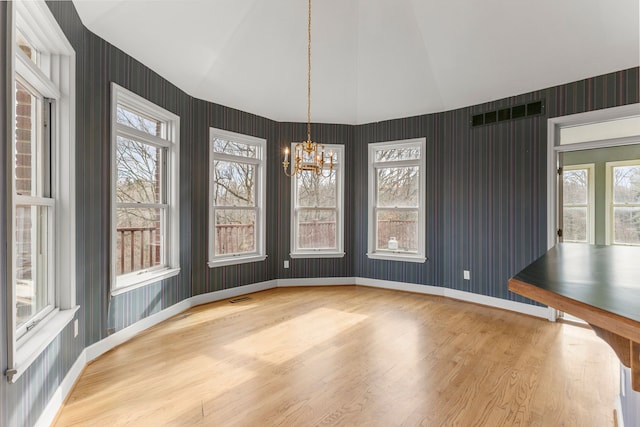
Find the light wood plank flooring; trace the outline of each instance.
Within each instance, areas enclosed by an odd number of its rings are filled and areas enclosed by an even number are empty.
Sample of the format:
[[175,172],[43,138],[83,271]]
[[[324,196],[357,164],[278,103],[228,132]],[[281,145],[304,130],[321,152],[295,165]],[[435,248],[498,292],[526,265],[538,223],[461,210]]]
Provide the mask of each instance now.
[[539,319],[444,298],[355,286],[276,289],[250,295],[250,300],[234,304],[224,301],[196,307],[146,331],[88,365],[58,415],[56,426],[305,426],[328,425],[371,426],[613,426],[614,400],[617,394],[619,364],[614,353],[589,329]]

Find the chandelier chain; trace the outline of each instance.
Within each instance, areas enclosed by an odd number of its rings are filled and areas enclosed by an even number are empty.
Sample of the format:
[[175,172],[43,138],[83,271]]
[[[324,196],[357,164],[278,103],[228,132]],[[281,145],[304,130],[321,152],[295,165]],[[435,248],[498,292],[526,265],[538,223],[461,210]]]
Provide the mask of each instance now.
[[307,95],[307,141],[311,141],[311,131],[310,116],[310,112],[311,82],[311,0],[308,0],[308,39],[307,60],[308,65],[307,86],[308,86]]

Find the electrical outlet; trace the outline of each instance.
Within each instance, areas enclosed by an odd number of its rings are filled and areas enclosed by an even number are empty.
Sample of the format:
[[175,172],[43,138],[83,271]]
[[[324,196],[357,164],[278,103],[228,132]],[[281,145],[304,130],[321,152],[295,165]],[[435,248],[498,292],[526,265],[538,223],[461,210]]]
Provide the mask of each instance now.
[[470,280],[470,271],[468,270],[464,270],[463,272],[463,276],[464,280]]
[[287,269],[289,268],[289,260],[284,260],[284,268]]
[[73,324],[74,326],[74,338],[78,336],[78,319],[75,319]]

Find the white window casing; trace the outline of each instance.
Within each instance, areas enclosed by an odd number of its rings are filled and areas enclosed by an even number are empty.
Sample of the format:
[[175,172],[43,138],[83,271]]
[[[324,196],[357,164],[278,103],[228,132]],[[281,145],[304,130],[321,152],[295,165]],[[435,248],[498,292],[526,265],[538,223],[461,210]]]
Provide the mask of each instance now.
[[[37,150],[31,153],[38,160],[31,164],[32,185],[37,185],[35,177],[47,169],[43,183],[47,190],[29,194],[17,194],[15,164],[8,172],[11,176],[11,189],[6,195],[10,221],[7,245],[15,249],[7,255],[8,278],[7,295],[7,380],[13,384],[71,321],[78,309],[76,305],[75,184],[75,53],[44,1],[8,2],[10,55],[8,62],[9,79],[12,83],[10,93],[15,96],[18,83],[38,98],[44,108],[38,108],[36,122],[43,124],[43,138],[48,138],[43,145],[36,139]],[[46,273],[41,276],[46,282],[47,295],[46,308],[27,323],[17,327],[17,300],[19,293],[17,287],[16,206],[32,206],[42,213],[34,226],[36,236],[30,231],[32,244],[37,245],[37,256],[33,261],[37,271],[46,266]],[[13,142],[6,148],[16,154],[16,120],[12,120],[7,139]],[[17,33],[22,40],[28,39],[29,47],[33,48],[31,60],[18,46]],[[8,106],[11,117],[17,117],[15,98]]]
[[209,197],[208,266],[211,268],[244,263],[263,261],[266,257],[265,243],[266,229],[266,140],[251,136],[214,128],[210,128],[209,153]]
[[[304,177],[295,175],[291,179],[291,258],[337,258],[344,257],[344,154],[344,145],[336,144],[323,144],[325,156],[333,155],[333,169],[331,173],[335,183],[327,182],[330,172],[326,166],[321,177],[317,177],[314,172],[308,172],[308,176]],[[316,184],[316,190],[323,180],[325,186],[329,186],[329,192],[334,191],[334,197],[326,201],[320,206],[301,203],[300,186],[310,180]],[[301,219],[303,212],[309,214],[316,214],[316,216],[332,216],[336,220],[311,223],[307,224],[306,234],[300,230],[303,223]],[[315,246],[309,242],[301,245],[301,239],[307,234],[314,231],[314,225],[317,233],[321,233],[327,244]],[[291,152],[293,152],[295,143],[291,145]],[[327,243],[333,241],[332,245]]]
[[[367,256],[371,259],[379,259],[422,263],[426,261],[425,248],[426,233],[425,229],[426,175],[426,138],[413,139],[369,144],[368,153],[368,249]],[[406,194],[404,200],[398,195],[396,199],[393,193],[399,194],[403,189],[414,194]],[[416,185],[415,189],[400,185],[402,180],[408,180],[410,185]],[[401,173],[396,184],[394,175]],[[412,178],[410,174],[417,174],[417,178]],[[379,178],[387,181],[379,184]],[[388,217],[388,220],[379,220],[382,217]]]
[[[179,255],[180,251],[179,218],[179,157],[180,117],[112,82],[111,120],[112,124],[111,152],[112,156],[112,180],[111,189],[112,199],[111,230],[112,248],[111,265],[112,273],[111,294],[116,295],[175,276],[180,272]],[[125,184],[118,180],[118,149],[120,141],[139,146],[145,155],[148,149],[157,156],[148,173],[153,173],[158,182],[152,182],[155,197],[160,200],[140,200],[122,201],[117,198],[118,187]],[[153,222],[158,224],[154,227],[129,227],[128,235],[118,228],[118,214],[120,210],[157,211],[157,217]],[[126,124],[118,123],[118,110],[124,111],[137,119],[148,119],[149,123],[155,123],[163,132],[159,135],[155,135]],[[131,159],[121,161],[126,167],[138,159],[141,166],[148,166],[144,159],[131,153]],[[142,175],[132,181],[150,185]],[[120,152],[128,155],[128,147],[122,147]],[[130,245],[125,252],[125,237]],[[131,267],[126,272],[121,263]],[[133,168],[140,166],[132,164]],[[149,263],[149,257],[154,257]],[[157,246],[157,251],[152,250]]]

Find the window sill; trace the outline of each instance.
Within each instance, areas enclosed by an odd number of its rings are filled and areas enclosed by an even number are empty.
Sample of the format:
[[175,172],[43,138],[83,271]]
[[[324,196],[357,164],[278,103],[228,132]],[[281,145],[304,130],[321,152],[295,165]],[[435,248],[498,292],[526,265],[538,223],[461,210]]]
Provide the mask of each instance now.
[[267,257],[266,255],[260,255],[252,254],[250,255],[240,255],[232,256],[211,261],[212,260],[208,261],[208,267],[212,268],[233,265],[245,263],[256,262],[264,261]]
[[77,306],[71,309],[61,310],[56,309],[46,317],[42,319],[34,329],[18,340],[14,366],[14,371],[8,370],[7,375],[9,383],[15,383],[17,380],[42,353],[46,348],[64,329],[74,318],[80,306]]
[[378,252],[374,253],[367,253],[367,257],[370,259],[388,260],[395,261],[399,261],[419,263],[423,263],[427,260],[424,256],[393,252]]
[[345,252],[339,252],[316,250],[318,251],[300,252],[290,253],[289,255],[291,259],[312,258],[342,258],[345,256]]
[[156,271],[147,272],[142,274],[125,277],[117,281],[117,286],[111,291],[111,295],[113,296],[128,292],[141,287],[178,275],[180,272],[180,267],[176,268],[169,268]]

